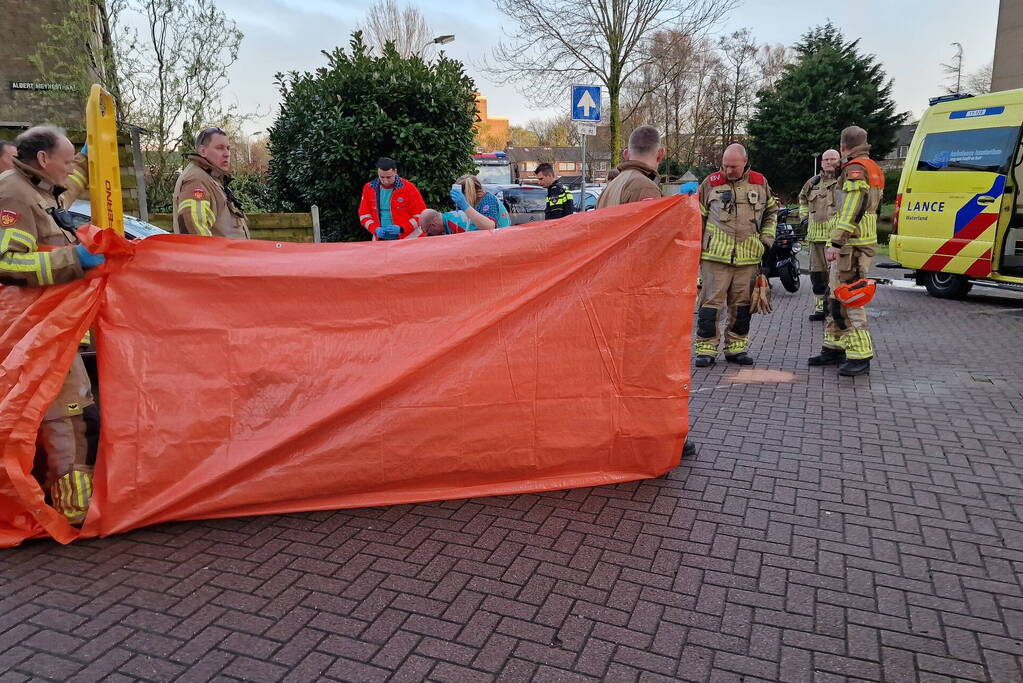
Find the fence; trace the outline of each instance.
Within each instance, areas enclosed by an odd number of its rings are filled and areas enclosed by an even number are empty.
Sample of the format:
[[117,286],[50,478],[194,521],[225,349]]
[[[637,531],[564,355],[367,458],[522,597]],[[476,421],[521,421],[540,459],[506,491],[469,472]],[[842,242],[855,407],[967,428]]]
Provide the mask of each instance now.
[[[246,214],[251,237],[255,239],[285,242],[320,242],[319,207],[313,206],[310,213],[260,213]],[[172,214],[150,214],[149,222],[168,231],[172,229]]]

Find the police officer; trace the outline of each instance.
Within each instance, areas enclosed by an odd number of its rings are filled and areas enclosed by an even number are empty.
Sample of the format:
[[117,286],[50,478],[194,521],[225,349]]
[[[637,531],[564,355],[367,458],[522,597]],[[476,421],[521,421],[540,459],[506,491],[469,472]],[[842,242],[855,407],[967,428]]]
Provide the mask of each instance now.
[[736,143],[727,147],[723,155],[721,170],[707,176],[698,188],[697,194],[704,224],[701,263],[702,286],[698,311],[696,349],[696,367],[708,367],[715,362],[720,342],[719,319],[727,308],[728,314],[725,330],[724,354],[726,361],[751,366],[755,360],[748,354],[751,313],[750,304],[752,284],[763,255],[776,239],[777,206],[766,178],[760,173],[747,169],[748,157],[744,147]]
[[225,132],[216,126],[201,130],[196,137],[196,154],[188,154],[188,164],[178,177],[173,196],[173,230],[177,233],[245,239],[250,239],[246,216],[230,187],[230,142]]
[[[75,149],[62,130],[49,126],[37,126],[16,137],[17,156],[12,169],[0,174],[0,284],[27,287],[41,287],[69,282],[83,277],[86,270],[102,263],[105,257],[91,253],[78,242],[70,216],[63,207],[64,184],[75,167]],[[86,425],[82,412],[94,403],[88,375],[80,357],[76,355],[57,398],[47,411],[40,426],[39,438],[47,457],[47,471],[44,486],[51,498],[51,504],[74,525],[84,521],[92,494],[92,470],[87,465]]]
[[838,207],[825,255],[829,263],[829,298],[826,304],[827,317],[822,352],[808,360],[810,366],[840,364],[839,375],[855,376],[869,373],[873,349],[865,307],[846,307],[832,295],[840,285],[852,283],[866,276],[876,249],[877,217],[884,187],[884,174],[878,165],[868,157],[867,131],[857,126],[850,126],[842,131],[840,149],[843,162],[836,187],[835,198]]
[[545,220],[556,219],[571,215],[575,211],[573,196],[563,185],[555,173],[553,167],[550,163],[541,163],[536,167],[535,171],[539,184],[548,190],[545,208]]
[[808,180],[804,185],[799,195],[799,220],[808,220],[807,240],[810,251],[809,275],[815,299],[814,311],[808,318],[812,321],[825,320],[824,302],[827,290],[828,266],[824,253],[830,234],[832,218],[837,211],[834,195],[840,158],[839,151],[829,149],[821,155],[821,172]]

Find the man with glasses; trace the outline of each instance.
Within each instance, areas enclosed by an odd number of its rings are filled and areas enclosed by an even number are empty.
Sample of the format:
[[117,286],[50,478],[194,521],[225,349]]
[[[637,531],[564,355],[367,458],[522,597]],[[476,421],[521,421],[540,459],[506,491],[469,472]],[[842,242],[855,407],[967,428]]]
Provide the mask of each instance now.
[[195,139],[196,153],[188,155],[188,164],[178,177],[173,196],[173,229],[176,233],[244,239],[250,239],[246,216],[230,187],[232,178],[228,173],[230,166],[230,141],[225,131],[217,127],[210,127],[199,132]]
[[[71,217],[63,207],[65,184],[75,167],[75,149],[62,130],[51,126],[36,126],[16,137],[17,156],[13,169],[0,174],[0,284],[34,288],[69,282],[83,277],[87,270],[103,263],[104,257],[90,252],[78,242]],[[44,487],[51,497],[51,504],[73,524],[84,522],[92,492],[92,470],[87,464],[86,423],[82,413],[94,403],[89,378],[80,356],[75,355],[70,370],[56,399],[44,416],[38,436],[47,456],[47,470]],[[0,321],[5,327],[12,321]]]

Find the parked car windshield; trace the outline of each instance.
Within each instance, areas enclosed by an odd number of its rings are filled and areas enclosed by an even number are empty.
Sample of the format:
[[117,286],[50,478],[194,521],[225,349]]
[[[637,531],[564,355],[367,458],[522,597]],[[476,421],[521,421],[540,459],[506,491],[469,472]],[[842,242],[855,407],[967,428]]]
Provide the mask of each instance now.
[[545,208],[547,192],[542,188],[515,188],[511,189],[505,189],[503,193],[510,210],[514,213],[518,213],[543,212]]

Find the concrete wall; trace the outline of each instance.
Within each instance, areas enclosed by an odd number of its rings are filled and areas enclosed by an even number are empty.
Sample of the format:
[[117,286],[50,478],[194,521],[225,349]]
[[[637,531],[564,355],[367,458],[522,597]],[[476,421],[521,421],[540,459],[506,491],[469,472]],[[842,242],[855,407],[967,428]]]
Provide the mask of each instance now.
[[995,53],[993,63],[992,92],[1018,88],[1023,88],[1023,0],[1000,0],[996,39]]

